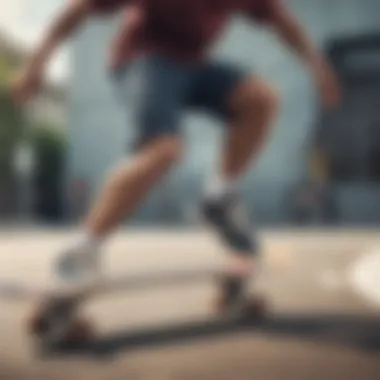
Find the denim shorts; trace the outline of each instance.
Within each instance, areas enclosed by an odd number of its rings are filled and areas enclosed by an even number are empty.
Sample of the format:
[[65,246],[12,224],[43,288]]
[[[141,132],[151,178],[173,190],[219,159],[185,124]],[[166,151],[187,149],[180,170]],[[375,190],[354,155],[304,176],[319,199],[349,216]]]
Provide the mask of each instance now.
[[246,78],[247,73],[231,65],[218,62],[203,62],[199,64],[192,65],[175,62],[166,57],[155,54],[150,54],[132,60],[124,67],[112,73],[120,101],[130,110],[134,126],[137,130],[137,145],[165,135],[175,135],[180,133],[181,118],[184,112],[190,110],[205,112],[213,116],[220,118],[224,121],[231,116],[231,111],[228,106],[228,101],[235,87]]

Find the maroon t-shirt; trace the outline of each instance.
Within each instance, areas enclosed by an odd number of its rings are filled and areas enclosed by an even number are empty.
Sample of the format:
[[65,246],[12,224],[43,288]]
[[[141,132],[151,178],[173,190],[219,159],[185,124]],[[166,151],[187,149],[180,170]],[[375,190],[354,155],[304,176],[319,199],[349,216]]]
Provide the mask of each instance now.
[[[133,37],[129,36],[127,44],[118,44],[121,51],[116,51],[116,60],[122,60],[137,52],[152,51],[162,52],[175,58],[190,61],[197,60],[201,58],[223,29],[232,13],[242,13],[260,22],[270,22],[279,6],[280,0],[92,0],[95,13],[106,13],[127,8],[128,5],[138,5],[142,13],[142,21],[138,31],[133,33]],[[128,36],[128,30],[120,31],[120,35]],[[123,27],[128,29],[128,23]]]

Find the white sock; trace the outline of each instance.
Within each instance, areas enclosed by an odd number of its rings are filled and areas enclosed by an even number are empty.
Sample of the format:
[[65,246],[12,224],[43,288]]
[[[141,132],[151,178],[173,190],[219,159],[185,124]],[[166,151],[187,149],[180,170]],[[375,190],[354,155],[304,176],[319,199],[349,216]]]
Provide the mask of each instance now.
[[79,251],[92,252],[97,252],[100,247],[102,243],[102,239],[101,239],[90,232],[86,231],[80,231],[73,239],[69,245],[69,249],[74,249]]
[[236,180],[227,178],[219,173],[216,173],[212,176],[211,180],[207,185],[205,191],[205,195],[207,199],[216,200],[224,197],[236,191]]

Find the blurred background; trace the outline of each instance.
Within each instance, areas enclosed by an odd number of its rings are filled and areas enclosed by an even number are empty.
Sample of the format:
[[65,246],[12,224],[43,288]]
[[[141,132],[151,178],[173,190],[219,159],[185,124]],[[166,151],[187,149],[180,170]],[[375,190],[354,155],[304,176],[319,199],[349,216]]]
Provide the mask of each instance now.
[[[43,362],[30,359],[30,345],[22,327],[29,308],[0,300],[0,379],[66,379],[71,376],[83,379],[119,379],[126,374],[132,379],[278,379],[311,379],[378,380],[380,376],[380,292],[380,237],[378,233],[380,222],[380,0],[285,0],[334,64],[343,85],[343,101],[340,108],[327,112],[320,108],[315,88],[302,65],[269,31],[249,25],[239,18],[232,20],[229,30],[218,42],[211,54],[247,68],[270,81],[279,90],[282,100],[281,110],[262,155],[245,177],[241,187],[249,212],[258,225],[263,248],[264,269],[258,283],[273,304],[273,314],[259,329],[238,330],[210,322],[213,287],[196,281],[179,290],[174,280],[165,290],[155,288],[94,301],[87,310],[99,329],[101,337],[94,348],[110,356],[123,350],[128,352],[101,366],[87,360]],[[10,82],[64,0],[13,0],[0,3],[0,278],[40,286],[52,283],[51,263],[88,208],[108,171],[119,161],[130,154],[134,131],[129,119],[128,104],[124,107],[117,102],[106,68],[106,48],[117,27],[117,18],[91,19],[70,45],[63,48],[51,64],[43,92],[22,110],[14,106],[10,94]],[[169,277],[167,270],[204,270],[215,266],[224,257],[212,236],[196,228],[195,208],[206,179],[214,168],[223,131],[213,120],[201,115],[186,115],[183,125],[187,148],[183,161],[153,193],[128,225],[143,227],[124,230],[113,240],[105,255],[107,274],[130,277],[144,271]],[[194,338],[200,338],[200,343],[178,346]]]
[[[288,0],[290,6],[333,62],[341,78],[344,88],[344,100],[340,108],[328,113],[319,108],[313,85],[303,67],[269,32],[254,27],[237,18],[231,24],[228,32],[219,42],[211,54],[234,62],[266,78],[278,88],[282,98],[282,108],[267,145],[257,164],[251,168],[242,185],[248,207],[261,225],[372,225],[380,222],[380,163],[380,114],[378,110],[380,99],[380,27],[379,20],[380,2],[372,0],[336,2],[304,0]],[[115,102],[113,89],[106,71],[106,46],[115,31],[117,19],[94,19],[89,22],[70,47],[63,50],[52,65],[50,75],[43,93],[23,113],[13,108],[8,91],[9,78],[25,57],[46,26],[50,17],[62,4],[59,0],[40,1],[38,5],[22,0],[2,5],[0,25],[1,81],[0,218],[5,220],[21,213],[41,222],[68,223],[78,220],[97,191],[105,175],[115,162],[128,154],[134,132],[128,120],[128,109]],[[201,115],[188,115],[184,123],[187,147],[183,162],[151,196],[133,222],[138,224],[187,225],[195,222],[191,211],[216,159],[222,130],[210,119]],[[24,133],[31,137],[33,149],[16,143]]]

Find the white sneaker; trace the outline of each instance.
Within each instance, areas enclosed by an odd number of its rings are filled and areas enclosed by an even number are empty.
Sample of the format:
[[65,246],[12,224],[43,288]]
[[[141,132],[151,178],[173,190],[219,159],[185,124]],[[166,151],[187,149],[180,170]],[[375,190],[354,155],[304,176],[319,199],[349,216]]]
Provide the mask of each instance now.
[[74,248],[68,249],[59,256],[55,264],[55,271],[61,281],[68,284],[79,284],[85,282],[97,280],[100,276],[99,249],[80,248],[76,247]]

